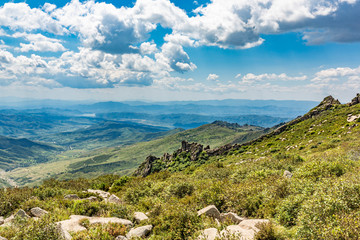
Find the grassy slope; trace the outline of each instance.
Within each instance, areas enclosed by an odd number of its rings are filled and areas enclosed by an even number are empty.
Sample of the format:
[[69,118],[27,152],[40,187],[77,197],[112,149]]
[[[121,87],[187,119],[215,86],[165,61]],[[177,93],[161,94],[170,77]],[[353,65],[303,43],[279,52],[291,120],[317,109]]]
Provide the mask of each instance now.
[[[221,212],[231,211],[250,218],[268,218],[276,223],[275,232],[276,238],[271,231],[267,231],[268,238],[261,239],[360,239],[360,178],[358,173],[360,168],[360,129],[359,122],[347,122],[347,114],[360,114],[360,104],[350,107],[344,105],[334,107],[311,118],[287,127],[285,131],[277,135],[270,135],[226,155],[210,158],[207,163],[196,168],[191,166],[182,172],[170,173],[165,171],[151,175],[145,178],[135,177],[118,181],[113,185],[115,176],[103,177],[97,179],[72,181],[63,183],[51,181],[35,192],[31,193],[13,208],[26,207],[37,205],[43,206],[58,218],[64,218],[76,212],[78,208],[62,204],[63,195],[70,192],[81,194],[81,191],[91,187],[99,187],[107,190],[113,184],[111,191],[122,199],[121,210],[114,207],[101,206],[94,214],[128,217],[135,211],[149,212],[150,223],[154,225],[151,239],[194,239],[202,229],[213,227],[221,229],[230,223],[219,226],[209,219],[197,217],[196,211],[210,204],[216,205]],[[31,195],[42,196],[51,190],[53,195],[35,203],[30,199]],[[283,176],[284,170],[292,171],[293,176],[290,180]],[[0,230],[6,238],[12,235],[12,230]],[[82,209],[97,209],[83,204]],[[5,214],[10,215],[10,209]]]
[[256,127],[242,127],[242,130],[232,129],[225,127],[212,124],[208,124],[197,128],[184,131],[159,139],[146,142],[141,142],[130,146],[117,148],[107,148],[84,154],[82,151],[70,151],[63,155],[58,156],[56,160],[52,162],[26,168],[21,168],[13,170],[10,174],[19,184],[24,184],[32,182],[36,182],[47,177],[59,174],[63,178],[90,177],[108,173],[125,174],[130,174],[149,154],[159,156],[166,152],[171,152],[179,148],[183,140],[191,142],[197,142],[208,145],[212,147],[217,147],[240,139],[243,141],[252,139],[262,134],[262,128]]
[[96,124],[84,129],[80,129],[70,132],[66,132],[45,136],[39,139],[46,142],[53,142],[59,145],[74,149],[83,149],[90,150],[98,148],[128,145],[143,141],[147,141],[154,139],[176,132],[180,131],[180,129],[169,131],[169,128],[158,127],[130,122],[119,122],[108,121]]
[[43,162],[48,161],[50,154],[54,153],[58,149],[52,146],[43,143],[39,143],[31,141],[27,139],[19,139],[11,138],[0,136],[0,168],[6,170],[17,167],[22,166],[27,166],[31,164]]

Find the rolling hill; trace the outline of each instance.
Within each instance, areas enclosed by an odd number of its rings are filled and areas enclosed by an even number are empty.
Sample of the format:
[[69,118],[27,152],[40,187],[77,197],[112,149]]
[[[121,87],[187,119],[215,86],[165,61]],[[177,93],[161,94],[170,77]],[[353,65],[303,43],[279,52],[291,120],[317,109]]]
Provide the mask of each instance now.
[[74,151],[70,151],[65,155],[59,155],[54,161],[36,166],[16,169],[8,174],[20,184],[25,184],[37,182],[47,177],[52,176],[60,178],[86,177],[97,176],[108,173],[129,174],[150,154],[156,155],[160,155],[165,152],[177,150],[183,140],[194,142],[198,142],[215,147],[234,142],[243,142],[251,140],[270,130],[259,127],[249,126],[241,126],[237,124],[224,124],[224,122],[215,122],[212,124],[207,124],[197,128],[180,132],[154,140],[144,142],[140,142],[129,146],[100,149],[89,153]]
[[97,148],[130,145],[138,142],[147,141],[178,132],[183,130],[179,129],[172,129],[156,126],[146,125],[132,122],[104,121],[105,122],[98,123],[86,128],[84,128],[69,132],[65,132],[38,137],[39,140],[46,142],[51,142],[58,145],[63,146],[69,149],[92,150]]
[[[360,239],[359,223],[360,219],[360,179],[359,175],[360,163],[360,95],[349,104],[341,104],[332,97],[328,97],[309,112],[267,133],[256,139],[245,143],[222,146],[221,141],[225,138],[231,142],[236,133],[246,133],[232,125],[216,123],[172,135],[175,140],[182,139],[186,136],[206,145],[213,141],[212,149],[199,147],[203,150],[199,155],[188,156],[199,143],[185,144],[172,154],[159,154],[155,160],[146,159],[139,169],[154,169],[145,176],[130,176],[106,175],[91,179],[73,179],[77,177],[92,176],[92,168],[100,168],[117,161],[99,152],[97,160],[89,156],[72,163],[81,165],[68,167],[67,173],[61,177],[72,177],[71,181],[47,180],[38,188],[30,188],[7,190],[7,194],[0,194],[1,202],[6,207],[2,214],[8,216],[20,208],[27,210],[32,206],[40,205],[50,212],[52,219],[41,220],[45,223],[34,227],[40,231],[56,220],[68,219],[70,214],[86,214],[92,216],[114,216],[130,219],[136,211],[147,212],[152,226],[151,239],[196,239],[206,229],[212,228],[215,232],[227,229],[236,231],[241,226],[229,219],[224,221],[220,216],[221,225],[211,217],[197,215],[199,210],[212,204],[222,213],[234,213],[246,219],[269,219],[270,223],[258,225],[259,231],[255,239]],[[64,194],[77,194],[84,197],[84,191],[90,188],[105,190],[119,197],[120,205],[111,204],[104,202],[89,203],[78,200],[64,203]],[[105,235],[111,233],[112,229],[89,226],[83,232],[72,234],[77,239],[86,236],[94,236],[94,232]],[[0,228],[0,234],[8,238],[14,237],[14,229]],[[170,139],[163,138],[152,142],[164,144],[170,146]],[[143,150],[148,154],[154,149],[132,145],[138,151]],[[107,155],[120,153],[118,148],[108,149]],[[21,195],[24,196],[13,205],[7,203]],[[26,169],[31,176],[34,170]],[[223,133],[215,136],[218,131]]]
[[49,160],[49,156],[60,149],[43,143],[34,142],[27,139],[19,139],[11,138],[0,136],[0,169],[7,170],[12,169],[18,167],[24,167],[33,164],[45,162]]

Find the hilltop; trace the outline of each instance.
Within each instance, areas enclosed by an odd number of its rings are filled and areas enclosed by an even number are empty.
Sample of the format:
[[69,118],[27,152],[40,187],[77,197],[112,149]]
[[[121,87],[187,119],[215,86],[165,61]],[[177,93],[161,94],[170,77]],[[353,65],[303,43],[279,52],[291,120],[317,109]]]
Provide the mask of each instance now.
[[[107,175],[92,179],[74,179],[70,181],[47,180],[37,189],[7,190],[7,194],[0,194],[3,207],[22,193],[23,197],[0,214],[8,216],[20,207],[29,212],[30,207],[39,206],[50,212],[52,217],[39,221],[48,225],[52,222],[68,219],[71,214],[94,216],[115,216],[131,220],[134,212],[140,211],[148,214],[149,220],[145,223],[152,225],[150,239],[195,239],[206,229],[211,228],[219,232],[225,229],[240,229],[239,225],[231,220],[218,223],[211,217],[198,216],[197,211],[209,205],[214,205],[221,213],[232,212],[240,216],[240,222],[247,218],[269,219],[271,223],[260,225],[255,239],[360,239],[358,224],[360,220],[360,179],[358,173],[360,166],[359,133],[360,101],[354,100],[349,104],[342,104],[330,96],[304,115],[267,133],[256,139],[242,144],[213,145],[208,148],[206,143],[190,139],[166,154],[155,154],[156,170],[137,176]],[[85,197],[83,191],[89,188],[94,188],[108,191],[118,197],[118,204],[102,202],[87,203],[82,200],[66,200],[64,205],[63,196],[70,193]],[[87,225],[85,231],[73,234],[74,240],[86,236],[91,239],[98,239],[96,233],[111,239],[129,232],[124,227],[124,232],[111,235],[113,228]],[[0,228],[0,235],[10,238],[16,233],[15,226],[11,229]],[[24,230],[29,226],[34,226],[31,221],[22,225]],[[38,224],[35,229],[42,230],[42,225]],[[223,123],[212,126],[217,129]],[[144,169],[143,164],[139,169]]]

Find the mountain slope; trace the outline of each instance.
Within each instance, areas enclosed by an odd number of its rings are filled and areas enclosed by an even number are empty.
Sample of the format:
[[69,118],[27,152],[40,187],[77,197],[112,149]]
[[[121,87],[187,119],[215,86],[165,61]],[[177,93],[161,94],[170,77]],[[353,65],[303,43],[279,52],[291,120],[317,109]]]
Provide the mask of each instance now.
[[70,132],[66,132],[40,137],[39,139],[43,141],[50,142],[73,149],[85,149],[89,150],[102,147],[107,147],[128,145],[143,141],[147,141],[181,131],[181,129],[177,129],[171,130],[167,128],[141,124],[130,122],[121,122],[107,121],[96,124],[84,129],[80,129]]
[[37,163],[45,162],[49,160],[49,155],[58,149],[52,146],[46,144],[34,142],[27,139],[19,139],[11,138],[0,136],[0,169],[8,170],[12,168],[28,166],[32,164]]
[[[222,122],[214,122],[216,123],[204,125],[200,127],[173,134],[162,138],[146,142],[142,142],[132,145],[124,147],[110,148],[101,149],[85,154],[75,156],[71,155],[67,157],[63,155],[59,156],[57,160],[50,163],[42,164],[24,169],[19,168],[11,172],[11,176],[20,184],[30,183],[41,179],[50,175],[55,176],[59,174],[64,178],[70,178],[83,176],[86,177],[96,176],[109,173],[125,174],[130,173],[150,154],[156,155],[160,155],[165,152],[177,150],[182,140],[199,142],[205,144],[215,147],[230,143],[240,138],[247,140],[251,140],[269,130],[258,127],[251,126],[227,125]],[[28,178],[23,178],[25,171]],[[70,150],[69,154],[73,153]]]

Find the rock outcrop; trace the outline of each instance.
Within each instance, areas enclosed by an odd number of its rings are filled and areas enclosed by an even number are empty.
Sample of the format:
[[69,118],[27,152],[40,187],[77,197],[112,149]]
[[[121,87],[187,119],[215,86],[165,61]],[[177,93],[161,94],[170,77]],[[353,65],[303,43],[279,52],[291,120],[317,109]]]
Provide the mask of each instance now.
[[230,235],[231,236],[239,237],[239,239],[246,240],[250,240],[254,239],[255,235],[259,230],[259,229],[256,224],[264,223],[268,223],[269,221],[270,220],[262,219],[249,219],[242,221],[240,224],[236,225],[231,225],[222,230],[220,234],[222,238],[225,238]]
[[347,105],[352,106],[360,103],[360,95],[358,92],[356,96],[356,97],[352,99],[350,103]]
[[48,212],[38,207],[34,207],[36,208],[32,208],[30,211],[33,216],[36,217],[40,218],[41,217],[47,214],[48,214]]
[[66,220],[58,222],[57,224],[59,224],[61,229],[66,232],[77,232],[82,231],[87,229],[81,225],[80,224],[80,220],[85,219],[89,220],[90,225],[94,224],[98,224],[117,223],[122,224],[126,226],[131,226],[133,225],[131,221],[114,217],[107,218],[99,217],[92,217],[77,215],[71,215],[69,220]]
[[73,194],[69,194],[64,197],[64,198],[70,200],[78,200],[81,198],[77,196],[79,195]]
[[120,204],[122,203],[121,201],[116,195],[113,194],[108,198],[104,200],[108,203]]
[[152,225],[147,225],[142,227],[132,228],[126,235],[126,236],[128,239],[137,238],[144,238],[148,235],[149,235],[153,227]]
[[30,218],[30,217],[24,210],[20,209],[14,216],[14,218]]
[[220,214],[220,218],[221,222],[228,222],[236,224],[238,224],[244,220],[246,219],[239,216],[235,213],[229,212],[231,213],[222,213]]
[[212,217],[216,219],[221,220],[220,213],[218,209],[213,205],[209,205],[211,206],[208,206],[202,209],[197,212],[198,216],[204,215],[210,217]]
[[96,194],[101,197],[105,199],[106,198],[110,197],[111,194],[109,192],[101,191],[103,190],[98,190],[88,189],[87,192],[91,193]]
[[215,228],[207,228],[209,229],[205,229],[198,238],[198,240],[211,240],[220,239],[220,235],[217,229]]
[[146,216],[147,215],[141,212],[135,212],[134,214],[134,218],[137,223],[141,223],[141,222],[149,220],[150,219]]

